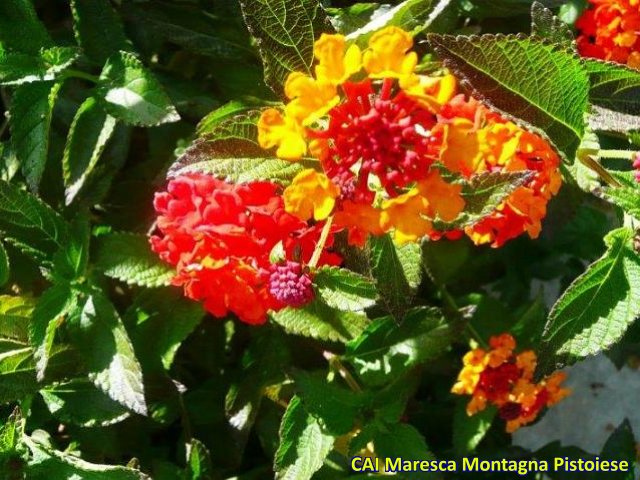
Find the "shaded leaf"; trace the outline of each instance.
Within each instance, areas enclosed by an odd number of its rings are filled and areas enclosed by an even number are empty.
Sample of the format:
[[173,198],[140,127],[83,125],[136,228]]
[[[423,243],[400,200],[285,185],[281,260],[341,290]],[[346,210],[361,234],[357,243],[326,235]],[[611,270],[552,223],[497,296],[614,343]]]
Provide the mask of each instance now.
[[537,37],[546,39],[553,43],[569,48],[573,46],[574,37],[570,26],[554,15],[551,11],[538,1],[534,1],[531,6],[532,22],[532,35]]
[[457,403],[454,415],[453,426],[453,445],[457,455],[462,456],[473,452],[485,436],[492,424],[497,411],[495,407],[490,406],[482,411],[470,416],[466,414],[466,406],[468,402],[466,399]]
[[4,245],[0,241],[0,287],[7,283],[10,277],[10,267],[9,258]]
[[328,306],[342,310],[349,311],[356,311],[365,309],[375,304],[377,297],[377,292],[375,286],[371,280],[363,276],[345,269],[334,267],[323,267],[316,271],[313,277],[314,286],[319,296]]
[[606,109],[632,115],[640,115],[640,72],[620,64],[587,58],[582,61],[589,76],[590,82],[590,99],[592,103]]
[[53,47],[41,51],[39,56],[34,56],[29,54],[6,52],[0,51],[0,84],[7,85],[19,85],[25,83],[48,81],[54,80],[58,75],[75,62],[79,55],[79,49],[72,47]]
[[213,468],[209,451],[206,446],[196,439],[192,439],[188,442],[186,451],[187,457],[187,478],[191,480],[214,480]]
[[0,42],[4,46],[17,51],[35,55],[39,53],[42,47],[46,48],[52,45],[52,41],[46,29],[37,16],[31,0],[5,0],[0,3]]

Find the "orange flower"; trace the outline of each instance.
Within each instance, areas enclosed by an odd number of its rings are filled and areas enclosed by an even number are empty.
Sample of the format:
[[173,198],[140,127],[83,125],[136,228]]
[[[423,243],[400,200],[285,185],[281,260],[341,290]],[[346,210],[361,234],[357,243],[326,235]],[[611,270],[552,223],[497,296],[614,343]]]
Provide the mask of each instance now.
[[432,223],[425,217],[428,213],[429,204],[426,198],[421,195],[416,187],[408,192],[397,197],[384,201],[382,205],[381,221],[381,225],[385,231],[394,230],[394,238],[398,244],[402,244],[414,241],[429,234],[432,230]]
[[381,226],[381,211],[368,204],[355,202],[347,200],[341,203],[341,207],[336,213],[334,218],[336,226],[342,227],[348,229],[348,244],[363,247],[369,234],[376,235],[382,235],[384,231]]
[[335,204],[335,200],[338,196],[340,192],[339,188],[333,184],[327,176],[312,169],[306,169],[296,175],[290,186],[286,188],[283,195],[285,204],[286,211],[303,220],[307,220],[312,217],[316,220],[324,220],[330,216]]

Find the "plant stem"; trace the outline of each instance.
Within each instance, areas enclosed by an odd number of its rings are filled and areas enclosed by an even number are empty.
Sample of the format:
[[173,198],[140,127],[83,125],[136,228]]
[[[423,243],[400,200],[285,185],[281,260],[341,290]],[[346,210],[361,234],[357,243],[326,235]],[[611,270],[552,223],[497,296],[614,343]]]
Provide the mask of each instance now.
[[323,251],[331,229],[333,220],[333,217],[329,217],[324,225],[319,239],[312,256],[308,264],[309,268],[315,268],[318,262]]
[[470,321],[465,319],[461,313],[457,303],[444,284],[436,284],[441,294],[442,299],[446,307],[458,322],[462,323],[469,334],[476,342],[484,348],[488,348],[488,344],[483,339],[477,330],[472,326]]
[[638,152],[631,150],[599,150],[597,155],[601,158],[616,159],[633,160]]
[[64,77],[69,77],[83,79],[89,81],[93,83],[99,83],[99,77],[79,70],[71,69],[67,69],[64,73]]
[[339,357],[332,353],[327,351],[323,351],[323,356],[328,360],[330,367],[336,370],[351,389],[356,392],[362,392],[362,389],[351,373],[344,365],[339,358]]

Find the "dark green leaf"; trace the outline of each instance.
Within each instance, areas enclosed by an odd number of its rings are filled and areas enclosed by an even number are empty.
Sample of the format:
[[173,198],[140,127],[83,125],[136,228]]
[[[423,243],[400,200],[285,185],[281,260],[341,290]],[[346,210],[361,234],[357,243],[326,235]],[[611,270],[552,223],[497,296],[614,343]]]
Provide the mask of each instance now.
[[[512,17],[512,16],[529,14],[531,9],[531,0],[492,0],[488,2],[484,0],[471,0],[463,2],[468,12],[472,17],[481,19],[488,18]],[[554,8],[563,4],[567,0],[541,0],[542,5],[548,8]]]
[[9,48],[17,51],[35,55],[39,53],[42,48],[46,48],[52,45],[52,40],[44,26],[40,21],[37,16],[31,0],[5,0],[0,3],[0,43]]
[[572,363],[581,358],[595,354],[606,349],[621,338],[640,311],[640,256],[633,249],[633,231],[626,227],[610,232],[606,239],[608,250],[602,257],[588,267],[585,273],[574,281],[555,304],[550,314],[543,336],[542,351],[540,355],[542,371],[550,370],[557,364]]
[[564,47],[572,48],[574,39],[571,27],[554,15],[551,11],[538,1],[534,1],[531,8],[532,20],[532,35],[541,38],[545,39],[551,42]]
[[358,311],[369,307],[375,304],[377,296],[376,288],[370,279],[345,269],[334,267],[323,267],[314,273],[313,279],[316,290],[319,296],[328,306],[342,310],[349,311]]
[[9,341],[20,346],[27,346],[29,342],[29,325],[35,305],[35,301],[32,297],[26,296],[18,296],[0,295],[0,341]]
[[[422,434],[414,427],[408,424],[397,423],[387,425],[376,432],[373,439],[376,457],[382,458],[401,459],[401,461],[414,460],[434,460],[435,456],[430,451]],[[407,478],[432,479],[440,477],[437,473],[417,473],[407,474]]]
[[9,258],[4,245],[0,241],[0,287],[7,283],[10,277],[10,267]]
[[457,454],[461,456],[466,455],[474,451],[485,436],[492,424],[495,416],[497,412],[496,408],[490,406],[482,411],[470,416],[466,412],[467,399],[457,402],[453,423],[453,445]]
[[587,109],[589,84],[588,77],[577,57],[552,45],[526,37],[485,35],[472,37],[430,34],[428,38],[432,46],[447,65],[471,87],[475,97],[550,139],[569,162],[573,161],[576,152],[585,131],[584,114]]
[[633,115],[640,115],[640,72],[622,65],[593,59],[583,59],[584,66],[589,76],[591,85],[590,90],[590,100],[594,104],[607,109]]
[[88,214],[85,210],[77,213],[70,225],[69,232],[69,241],[58,251],[54,257],[54,270],[53,274],[55,278],[71,282],[82,281],[86,274],[89,260],[90,228],[90,222]]
[[610,461],[626,461],[630,467],[628,472],[624,472],[620,471],[607,473],[608,480],[633,480],[635,476],[634,470],[634,466],[637,461],[636,441],[629,420],[625,419],[611,435],[606,442],[601,453],[601,458],[605,458]]
[[460,271],[469,257],[470,257],[471,249],[469,242],[460,240],[456,241],[450,241],[443,239],[437,241],[425,240],[421,243],[422,251],[422,262],[425,270],[434,283],[438,285],[448,284]]
[[97,94],[100,101],[107,112],[114,117],[128,124],[138,126],[152,126],[179,121],[180,117],[169,99],[162,86],[153,75],[134,54],[122,51],[111,56],[104,67],[97,88]]
[[74,47],[54,47],[40,51],[40,56],[33,56],[28,54],[4,52],[0,51],[0,84],[9,85],[16,85],[27,83],[54,80],[60,73],[73,64],[79,55],[78,49]]
[[74,29],[77,40],[89,58],[100,65],[104,64],[110,56],[122,50],[128,50],[130,46],[119,18],[108,0],[72,0],[71,5],[74,21]]
[[315,40],[319,38],[321,33],[331,33],[333,29],[324,12],[319,0],[240,0],[245,21],[251,33],[257,40],[265,69],[265,81],[277,94],[282,95],[284,83],[289,73],[297,71],[305,73],[312,73],[312,66],[314,58],[313,47]]
[[192,480],[214,480],[213,468],[209,451],[206,446],[196,439],[191,439],[187,445],[187,479]]
[[280,432],[280,444],[276,454],[274,467],[276,480],[310,480],[314,473],[321,468],[326,457],[333,446],[334,438],[330,435],[324,432],[316,419],[306,411],[299,397],[293,397],[290,401],[281,423]]
[[132,285],[137,285],[149,287],[168,285],[175,272],[171,266],[163,262],[153,253],[146,237],[129,233],[114,233],[101,237],[97,240],[98,248],[95,266],[106,275]]
[[637,184],[632,187],[623,186],[619,187],[606,187],[603,192],[605,198],[623,209],[626,213],[640,219],[640,189]]
[[61,84],[49,82],[39,82],[19,86],[15,91],[10,110],[10,122],[12,134],[11,140],[16,155],[21,164],[22,171],[31,189],[37,191],[46,163],[49,146],[49,137],[53,107]]

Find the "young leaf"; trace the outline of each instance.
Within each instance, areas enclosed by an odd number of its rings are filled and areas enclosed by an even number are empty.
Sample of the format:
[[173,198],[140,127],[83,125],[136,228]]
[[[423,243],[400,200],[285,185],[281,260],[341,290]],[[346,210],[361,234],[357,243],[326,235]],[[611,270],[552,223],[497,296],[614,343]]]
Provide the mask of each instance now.
[[58,75],[75,62],[79,55],[79,49],[72,47],[54,47],[40,51],[40,56],[35,56],[28,54],[8,52],[4,52],[0,51],[0,84],[7,85],[19,85],[25,83],[48,81],[54,80]]
[[19,86],[16,90],[12,100],[10,111],[10,123],[12,135],[11,139],[16,155],[21,163],[23,173],[31,189],[37,191],[46,163],[49,146],[49,137],[53,107],[61,84],[50,82],[39,82]]
[[264,65],[265,73],[265,81],[270,88],[279,95],[283,95],[283,85],[289,73],[296,71],[311,74],[314,57],[313,49],[314,41],[320,37],[321,33],[332,33],[332,27],[319,1],[315,0],[241,0],[240,3],[245,21],[253,37],[257,40]]
[[105,427],[119,422],[129,417],[130,413],[127,409],[110,398],[88,380],[79,378],[57,384],[40,389],[40,394],[53,416],[63,422],[85,427]]
[[344,359],[354,366],[363,380],[372,385],[381,385],[387,382],[390,377],[396,378],[414,366],[436,358],[447,350],[452,341],[452,333],[441,313],[437,309],[420,307],[410,311],[399,326],[391,317],[384,317],[373,321],[358,338],[348,343]]
[[78,109],[70,128],[62,161],[65,187],[67,187],[65,200],[67,205],[73,202],[85,181],[96,165],[107,143],[114,131],[116,124],[115,118],[107,114],[98,104],[95,98],[89,97]]
[[35,196],[8,183],[0,180],[0,231],[3,235],[5,241],[15,245],[25,253],[33,257],[36,261],[45,266],[51,266],[54,254],[68,242],[69,234],[68,226],[59,214]]
[[141,368],[133,349],[130,339],[117,311],[106,296],[101,291],[93,289],[85,299],[80,314],[70,318],[68,330],[72,336],[73,343],[79,350],[89,371],[89,378],[111,398],[135,412],[146,415],[147,407],[145,402]]
[[3,0],[0,4],[0,43],[4,46],[16,51],[34,55],[38,54],[42,48],[46,48],[52,45],[52,41],[46,29],[37,16],[31,0]]
[[299,397],[292,398],[283,417],[280,429],[280,444],[275,456],[275,463],[274,467],[276,480],[310,480],[315,472],[321,468],[327,455],[333,446],[334,440],[333,436],[326,434],[315,418],[306,411]]
[[4,245],[0,241],[0,287],[6,284],[10,277],[10,269],[9,258]]
[[553,307],[543,334],[543,343],[539,357],[541,361],[540,370],[544,372],[552,369],[555,364],[563,365],[597,353],[606,349],[621,338],[640,311],[640,256],[633,249],[633,230],[626,228],[620,228],[609,233],[605,239],[608,249],[602,257],[588,267],[587,271],[572,283]]
[[464,400],[457,403],[454,415],[453,426],[453,445],[456,452],[459,456],[467,455],[475,450],[490,428],[497,412],[496,408],[490,406],[484,410],[471,416],[467,415],[466,410],[466,405],[468,401]]
[[38,381],[42,381],[44,377],[46,368],[53,348],[53,344],[56,330],[59,324],[77,305],[77,293],[65,284],[56,284],[44,292],[44,293],[38,300],[34,309],[30,327],[30,342],[34,349],[34,358],[36,362],[36,373]]
[[148,287],[168,286],[175,273],[174,269],[169,265],[163,262],[152,252],[146,236],[129,233],[113,233],[97,239],[97,257],[95,263],[96,268],[102,271],[106,276],[117,279],[131,285],[138,285]]
[[335,267],[321,267],[314,275],[313,279],[316,290],[319,296],[328,306],[342,310],[349,311],[356,311],[363,310],[374,305],[377,298],[377,294],[375,286],[370,279],[348,270]]
[[287,307],[270,315],[271,320],[284,328],[290,334],[300,335],[322,340],[345,342],[359,335],[365,328],[368,322],[366,316],[353,312],[345,312],[333,309],[317,299],[302,308]]
[[130,46],[119,18],[113,9],[108,0],[72,0],[71,5],[74,22],[75,37],[88,57],[100,65],[104,64],[110,56],[122,50],[129,50]]
[[111,56],[105,65],[99,80],[96,93],[102,105],[110,115],[128,124],[138,126],[152,126],[179,121],[180,117],[160,83],[134,54],[122,51]]
[[370,266],[372,275],[376,282],[377,288],[383,303],[392,314],[401,317],[411,303],[421,278],[420,246],[412,243],[397,247],[389,235],[376,237],[370,237],[368,246],[370,253]]
[[551,11],[538,1],[534,1],[531,8],[532,22],[532,35],[536,37],[546,39],[555,44],[572,49],[574,39],[571,27],[554,15]]
[[191,439],[187,445],[186,451],[187,457],[187,480],[213,480],[213,468],[209,451],[206,446],[196,439]]
[[584,114],[588,104],[589,81],[579,59],[570,53],[559,50],[552,45],[526,37],[485,35],[481,36],[460,36],[429,34],[428,38],[432,46],[448,67],[465,80],[473,90],[474,96],[513,119],[524,122],[525,126],[550,139],[569,162],[572,162],[585,130]]

